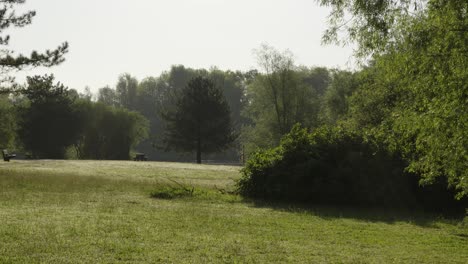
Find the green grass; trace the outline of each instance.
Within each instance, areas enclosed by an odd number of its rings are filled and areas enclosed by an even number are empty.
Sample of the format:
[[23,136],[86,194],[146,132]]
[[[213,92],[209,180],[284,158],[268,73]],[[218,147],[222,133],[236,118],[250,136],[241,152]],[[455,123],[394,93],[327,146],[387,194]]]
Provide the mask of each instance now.
[[239,175],[239,167],[199,165],[174,163],[98,161],[16,161],[0,163],[0,263],[112,263],[119,262],[136,263],[140,262],[155,263],[380,263],[466,263],[468,259],[468,220],[453,220],[410,212],[397,212],[373,210],[317,207],[305,209],[243,201],[240,197],[230,194]]

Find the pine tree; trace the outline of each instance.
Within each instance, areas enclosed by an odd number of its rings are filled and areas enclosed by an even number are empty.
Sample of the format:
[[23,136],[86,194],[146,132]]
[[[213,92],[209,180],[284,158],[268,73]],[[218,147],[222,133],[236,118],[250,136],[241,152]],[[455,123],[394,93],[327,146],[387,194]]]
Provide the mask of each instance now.
[[202,153],[208,153],[220,151],[225,149],[236,139],[232,128],[229,106],[221,90],[217,88],[211,80],[201,77],[197,77],[189,81],[188,85],[183,89],[179,98],[177,99],[174,110],[163,115],[166,125],[166,129],[163,141],[167,150],[174,149],[172,150],[189,152],[196,151],[196,155],[197,163],[201,163],[201,157]]
[[[7,75],[10,72],[20,70],[30,67],[36,67],[41,66],[50,67],[59,64],[64,61],[64,54],[68,52],[68,43],[64,42],[60,46],[53,50],[47,50],[41,53],[34,50],[28,57],[22,54],[15,55],[11,50],[4,48],[0,48],[0,84],[5,83],[12,83],[15,79]],[[32,23],[32,18],[36,15],[36,11],[31,11],[18,15],[15,13],[15,9],[20,5],[24,4],[26,0],[0,0],[0,46],[7,46],[11,37],[4,32],[11,27],[23,27]],[[9,93],[10,89],[0,89],[0,93]]]

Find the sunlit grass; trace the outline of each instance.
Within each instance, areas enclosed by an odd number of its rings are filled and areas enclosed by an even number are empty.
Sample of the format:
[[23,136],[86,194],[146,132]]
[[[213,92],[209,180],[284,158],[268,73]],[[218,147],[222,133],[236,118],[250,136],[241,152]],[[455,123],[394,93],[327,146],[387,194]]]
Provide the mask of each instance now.
[[277,205],[273,206],[246,201],[231,193],[235,181],[239,176],[239,167],[170,163],[103,161],[16,161],[0,164],[0,263],[78,263],[153,262],[172,263],[271,263],[275,262],[306,263],[328,262],[361,263],[465,263],[468,258],[468,223],[461,220],[450,220],[418,214],[400,214],[387,211],[342,209],[338,208],[313,208],[303,209]]

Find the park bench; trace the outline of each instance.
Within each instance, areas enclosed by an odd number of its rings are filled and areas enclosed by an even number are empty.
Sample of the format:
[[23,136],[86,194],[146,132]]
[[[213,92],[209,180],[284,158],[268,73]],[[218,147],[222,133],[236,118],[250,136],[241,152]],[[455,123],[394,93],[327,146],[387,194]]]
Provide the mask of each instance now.
[[143,153],[136,153],[136,155],[134,159],[134,161],[147,161],[147,158],[145,154]]
[[2,152],[4,161],[9,162],[11,158],[15,158],[16,156],[16,154],[9,154],[7,149],[3,149]]

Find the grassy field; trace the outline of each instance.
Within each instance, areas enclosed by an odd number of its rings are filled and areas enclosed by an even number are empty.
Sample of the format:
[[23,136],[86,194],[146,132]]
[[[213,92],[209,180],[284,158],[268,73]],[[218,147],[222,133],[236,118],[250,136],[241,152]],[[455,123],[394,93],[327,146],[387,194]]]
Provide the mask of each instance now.
[[178,263],[468,263],[468,219],[448,219],[420,214],[373,210],[326,208],[321,207],[305,209],[261,204],[244,200],[230,193],[239,174],[239,167],[201,165],[174,163],[107,161],[53,161],[47,160],[25,161],[0,162],[0,263],[113,263],[117,262]]

